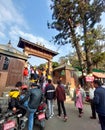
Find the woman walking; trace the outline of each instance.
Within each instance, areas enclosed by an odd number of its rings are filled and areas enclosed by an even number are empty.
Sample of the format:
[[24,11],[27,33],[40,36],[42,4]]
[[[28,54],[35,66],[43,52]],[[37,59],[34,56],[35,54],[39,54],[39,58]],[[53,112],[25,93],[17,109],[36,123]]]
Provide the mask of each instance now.
[[85,91],[81,88],[81,84],[80,86],[79,84],[75,91],[74,96],[75,100],[75,104],[78,109],[79,113],[79,117],[81,117],[83,112],[83,99],[85,96]]

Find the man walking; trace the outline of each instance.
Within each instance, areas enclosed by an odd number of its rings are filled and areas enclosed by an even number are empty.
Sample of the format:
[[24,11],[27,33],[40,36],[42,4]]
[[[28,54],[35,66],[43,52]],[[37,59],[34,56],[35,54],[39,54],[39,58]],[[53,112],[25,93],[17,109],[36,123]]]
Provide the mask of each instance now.
[[58,84],[56,90],[56,95],[58,108],[58,117],[61,118],[61,106],[63,111],[64,117],[65,122],[67,119],[66,110],[64,104],[65,99],[66,100],[65,90],[64,89],[64,85],[63,87],[60,80],[56,83]]
[[29,115],[28,116],[28,130],[33,130],[34,117],[34,113],[35,113],[41,101],[42,96],[42,92],[39,88],[38,90],[38,87],[34,82],[31,86],[31,88],[27,94],[21,101],[21,103],[23,103],[27,100],[29,100],[28,103],[28,107],[27,105]]
[[48,83],[45,89],[45,96],[47,101],[49,113],[49,116],[50,118],[54,115],[53,104],[55,97],[55,88],[52,83],[52,82],[49,78]]
[[89,93],[90,102],[92,113],[92,117],[91,115],[90,119],[96,119],[96,112],[95,105],[93,101],[95,88],[93,84],[90,84]]
[[105,88],[101,87],[101,82],[98,80],[94,80],[94,86],[96,89],[94,93],[94,100],[93,100],[96,106],[96,110],[98,114],[99,119],[101,126],[101,130],[105,130]]

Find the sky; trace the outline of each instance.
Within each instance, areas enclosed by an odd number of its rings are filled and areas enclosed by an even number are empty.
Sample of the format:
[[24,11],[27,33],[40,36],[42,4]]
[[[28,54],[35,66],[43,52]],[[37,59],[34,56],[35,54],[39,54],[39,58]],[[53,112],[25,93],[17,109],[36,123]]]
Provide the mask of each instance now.
[[[59,54],[53,58],[53,61],[58,61],[61,56],[64,56],[71,52],[73,52],[73,50],[70,45],[71,44],[68,44],[64,46],[59,47],[59,45],[56,45],[52,42],[51,42],[53,35],[54,37],[57,33],[56,30],[50,29],[48,29],[47,25],[47,21],[51,22],[52,20],[52,13],[50,9],[50,0],[0,0],[0,44],[7,44],[10,39],[12,44],[12,45],[18,49],[18,50],[22,51],[22,49],[16,47],[19,41],[19,37],[21,37],[34,43],[39,42],[43,45],[45,45],[46,48],[51,49],[54,51],[56,51],[58,50]],[[45,60],[40,58],[34,57],[36,56],[31,56],[31,59],[30,57],[29,62],[33,65],[38,65],[47,61]],[[102,24],[105,28],[105,14],[103,14],[102,19]],[[59,48],[59,50],[57,49]]]

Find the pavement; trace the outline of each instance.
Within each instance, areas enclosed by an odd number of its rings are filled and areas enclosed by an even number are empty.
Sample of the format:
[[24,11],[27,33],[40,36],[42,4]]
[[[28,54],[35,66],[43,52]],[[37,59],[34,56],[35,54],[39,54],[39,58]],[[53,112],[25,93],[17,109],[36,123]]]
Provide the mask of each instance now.
[[[84,108],[83,110],[84,112],[82,117],[80,119],[78,116],[78,112],[77,108],[75,108],[73,101],[72,102],[68,96],[67,99],[65,103],[66,110],[67,112],[68,118],[67,122],[64,122],[63,118],[63,114],[62,117],[62,119],[57,118],[57,111],[56,100],[55,103],[54,110],[55,114],[56,115],[52,118],[46,121],[46,123],[45,130],[101,130],[101,129],[98,119],[90,119],[89,117],[91,116],[91,112],[90,105],[88,104],[84,104]],[[40,129],[35,127],[35,130],[39,130]]]
[[[94,120],[95,119],[91,119],[89,118],[91,115],[91,111],[90,106],[87,102],[87,105],[85,102],[84,107],[83,112],[84,110],[84,112],[82,117],[80,119],[78,116],[78,112],[77,108],[75,108],[73,100],[72,102],[69,96],[67,96],[67,101],[66,99],[65,105],[67,113],[68,118],[67,122],[64,122],[63,118],[63,114],[61,119],[57,118],[57,109],[56,100],[54,103],[54,113],[55,113],[54,117],[53,117],[45,122],[46,126],[45,125],[45,130],[101,130],[101,129],[98,118]],[[3,109],[6,104],[7,104],[6,100],[0,100],[1,101],[2,101],[4,105],[3,104]],[[34,130],[38,130],[40,129],[36,126],[34,126]],[[27,130],[27,129],[28,128],[24,129]]]

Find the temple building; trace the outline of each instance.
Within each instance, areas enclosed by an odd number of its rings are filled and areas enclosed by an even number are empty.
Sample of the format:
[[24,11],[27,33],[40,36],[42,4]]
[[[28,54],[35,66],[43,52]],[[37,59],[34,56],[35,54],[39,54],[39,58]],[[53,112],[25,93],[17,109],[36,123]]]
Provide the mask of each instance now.
[[0,44],[0,96],[4,90],[5,91],[6,91],[13,87],[15,86],[13,85],[15,85],[17,81],[22,81],[23,76],[23,72],[24,66],[28,58],[28,56],[22,52],[19,51],[11,45],[10,41],[9,43],[4,45],[5,44]]

